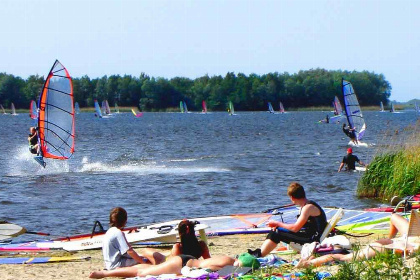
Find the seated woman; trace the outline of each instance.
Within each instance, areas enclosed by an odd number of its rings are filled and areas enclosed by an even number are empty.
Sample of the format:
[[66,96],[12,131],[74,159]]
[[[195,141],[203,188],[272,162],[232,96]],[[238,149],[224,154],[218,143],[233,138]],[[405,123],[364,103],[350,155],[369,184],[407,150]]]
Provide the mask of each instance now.
[[187,255],[192,256],[197,259],[201,257],[205,259],[210,258],[210,253],[207,244],[203,241],[199,241],[196,236],[195,229],[194,231],[195,222],[193,222],[185,219],[179,223],[178,228],[179,237],[181,242],[177,242],[172,249],[171,255],[176,256],[183,255]]
[[[384,245],[394,244],[394,240],[392,240],[396,235],[399,231],[402,235],[406,235],[408,231],[408,221],[400,215],[396,214],[392,214],[390,221],[390,227],[389,238],[381,239],[367,245],[365,249],[355,252],[348,254],[330,254],[319,257],[306,260],[300,260],[296,267],[320,266],[331,261],[338,261],[349,262],[355,260],[368,259],[373,257],[379,252],[384,252]],[[411,251],[415,248],[409,248]]]

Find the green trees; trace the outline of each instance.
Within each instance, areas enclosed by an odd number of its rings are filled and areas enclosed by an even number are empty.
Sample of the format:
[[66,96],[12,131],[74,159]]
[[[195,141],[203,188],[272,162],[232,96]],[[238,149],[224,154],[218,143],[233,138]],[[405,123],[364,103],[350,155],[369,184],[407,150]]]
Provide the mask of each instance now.
[[[138,106],[143,110],[151,110],[160,111],[178,107],[179,101],[184,100],[190,110],[201,110],[201,103],[205,99],[209,110],[226,110],[228,101],[234,102],[236,110],[267,110],[267,102],[271,102],[276,110],[280,101],[288,108],[320,106],[330,106],[336,94],[341,100],[341,77],[351,82],[358,96],[359,101],[362,106],[378,106],[381,101],[386,105],[391,92],[392,87],[382,74],[365,71],[364,72],[317,69],[310,69],[293,74],[276,72],[260,75],[228,72],[225,76],[211,76],[206,75],[193,80],[185,77],[175,77],[171,79],[150,77],[143,73],[138,77],[127,75],[121,76],[115,75],[92,79],[87,76],[73,79],[74,93],[75,102],[79,102],[80,106],[93,106],[94,99],[101,101],[107,99],[111,106],[116,102],[121,106]],[[7,108],[13,101],[17,108],[28,108],[30,100],[37,99],[43,84],[43,77],[37,76],[31,76],[26,80],[4,73],[0,73],[0,103]]]

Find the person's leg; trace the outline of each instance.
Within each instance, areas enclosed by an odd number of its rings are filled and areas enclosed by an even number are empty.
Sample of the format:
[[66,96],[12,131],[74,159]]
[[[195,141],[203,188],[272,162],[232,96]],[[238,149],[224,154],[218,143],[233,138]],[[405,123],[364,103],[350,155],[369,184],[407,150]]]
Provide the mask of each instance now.
[[153,275],[155,276],[163,274],[181,274],[182,265],[182,261],[181,257],[177,256],[175,256],[170,258],[166,261],[158,265],[152,265],[144,269],[139,268],[136,276],[144,277],[148,275]]
[[129,267],[119,268],[112,270],[106,270],[96,271],[92,272],[89,276],[89,278],[99,279],[107,277],[125,277],[123,278],[132,277],[136,277],[138,272],[138,268],[134,266],[133,267]]
[[[320,266],[329,262],[336,261],[345,261],[349,260],[348,255],[352,255],[353,254],[345,254],[347,255],[339,254],[330,254],[315,258],[311,258],[313,259],[305,260],[301,259],[296,266],[298,268],[308,267],[311,266],[316,266],[314,267]],[[351,257],[350,259],[352,259],[352,256]]]
[[276,230],[278,231],[271,231],[267,236],[267,238],[263,243],[261,247],[261,256],[263,257],[270,253],[270,252],[276,248],[277,244],[281,241],[290,244],[288,243],[292,242],[300,244],[310,243],[312,242],[311,238],[306,235],[305,233],[301,232],[296,232],[296,233],[288,231]]
[[161,253],[149,248],[145,248],[147,249],[142,250],[141,255],[148,259],[149,260],[151,264],[155,265],[163,263],[166,259],[165,255],[161,254]]
[[211,269],[212,271],[216,271],[228,265],[233,265],[235,261],[234,259],[228,256],[215,256],[210,258],[201,260],[192,259],[187,262],[187,266],[192,267],[197,267]]
[[407,234],[408,230],[408,226],[409,224],[407,220],[403,217],[395,213],[391,215],[390,223],[390,227],[389,238],[394,238],[399,231],[402,234]]

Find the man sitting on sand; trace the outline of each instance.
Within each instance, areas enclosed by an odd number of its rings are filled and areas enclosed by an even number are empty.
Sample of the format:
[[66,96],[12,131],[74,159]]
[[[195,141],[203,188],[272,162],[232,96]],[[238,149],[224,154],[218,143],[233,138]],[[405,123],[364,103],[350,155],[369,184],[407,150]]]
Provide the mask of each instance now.
[[296,182],[293,182],[289,185],[287,193],[291,200],[294,204],[301,207],[297,221],[293,224],[289,224],[271,220],[267,223],[272,229],[267,236],[267,238],[262,245],[260,249],[254,250],[249,250],[247,251],[257,257],[263,257],[270,253],[274,249],[280,241],[287,243],[293,242],[300,244],[311,243],[314,241],[318,241],[327,224],[327,221],[325,213],[321,207],[315,202],[307,199],[303,186]]
[[[384,245],[395,244],[393,239],[399,231],[403,236],[407,234],[409,225],[407,220],[401,216],[397,214],[392,214],[390,221],[390,227],[389,238],[381,239],[374,242],[366,246],[366,248],[362,250],[348,254],[330,254],[326,255],[316,258],[311,257],[307,260],[300,260],[296,267],[320,266],[329,262],[336,261],[348,262],[356,260],[368,259],[373,257],[379,252],[384,252]],[[415,248],[411,246],[407,249],[412,252]],[[403,250],[403,243],[401,248]]]

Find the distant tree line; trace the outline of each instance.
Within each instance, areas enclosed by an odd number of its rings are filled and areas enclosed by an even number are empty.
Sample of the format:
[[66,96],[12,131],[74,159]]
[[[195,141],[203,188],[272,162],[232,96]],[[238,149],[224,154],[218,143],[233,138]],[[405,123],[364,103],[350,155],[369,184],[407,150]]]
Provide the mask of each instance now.
[[[176,77],[171,79],[150,77],[143,73],[138,77],[127,75],[121,76],[115,75],[92,79],[87,76],[79,78],[73,78],[74,98],[80,107],[93,106],[95,98],[99,101],[106,100],[112,105],[116,102],[120,106],[139,106],[142,111],[162,111],[172,108],[176,108],[181,100],[185,101],[190,110],[201,110],[202,101],[205,100],[209,110],[225,110],[229,101],[233,102],[236,110],[252,111],[267,110],[267,102],[271,102],[276,110],[280,100],[286,108],[293,108],[319,106],[330,106],[335,96],[339,97],[342,102],[341,89],[341,77],[351,82],[362,106],[378,106],[381,101],[386,105],[390,96],[392,87],[382,74],[365,71],[361,72],[353,72],[337,70],[311,69],[292,74],[275,72],[262,75],[252,74],[248,75],[230,72],[223,76],[205,76],[194,79],[182,77]],[[28,108],[31,100],[37,100],[44,82],[43,76],[33,75],[25,80],[19,77],[4,73],[0,73],[0,104],[9,109],[12,101],[17,108]]]

